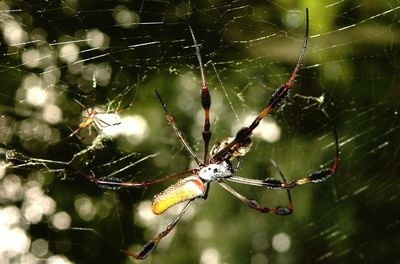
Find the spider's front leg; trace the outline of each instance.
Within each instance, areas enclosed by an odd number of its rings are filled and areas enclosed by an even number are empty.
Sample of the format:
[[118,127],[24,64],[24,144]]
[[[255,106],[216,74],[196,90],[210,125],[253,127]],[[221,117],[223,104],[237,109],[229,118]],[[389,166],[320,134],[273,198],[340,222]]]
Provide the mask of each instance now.
[[302,48],[296,65],[288,81],[284,84],[279,86],[275,91],[269,100],[265,108],[261,112],[248,127],[243,128],[238,131],[233,141],[229,143],[229,144],[212,156],[211,162],[216,162],[222,159],[229,150],[237,144],[240,144],[249,139],[253,131],[259,124],[262,119],[270,113],[270,111],[286,98],[293,87],[293,84],[296,76],[302,65],[304,58],[308,40],[309,24],[308,9],[306,9],[306,30]]
[[325,110],[321,109],[322,111],[328,119],[328,121],[331,125],[334,137],[335,151],[335,155],[332,166],[330,167],[317,170],[311,173],[306,177],[296,180],[289,182],[283,181],[273,178],[269,178],[262,180],[252,179],[234,176],[226,179],[227,180],[238,183],[256,186],[266,187],[268,188],[277,190],[284,189],[288,190],[297,186],[309,183],[317,183],[322,182],[326,180],[335,174],[337,170],[340,158],[340,153],[339,142],[337,133],[336,129]]
[[172,116],[169,112],[166,105],[163,101],[157,90],[155,90],[155,92],[158,98],[160,103],[162,106],[169,124],[171,125],[174,130],[179,141],[182,145],[189,153],[192,157],[199,167],[203,164],[189,145],[187,141],[180,130],[175,123],[175,122]]
[[190,25],[189,27],[195,48],[196,54],[198,61],[199,64],[202,81],[201,96],[201,102],[204,112],[204,126],[202,134],[203,139],[204,143],[204,163],[208,163],[208,149],[209,143],[211,136],[209,116],[209,112],[211,104],[211,98],[205,77],[202,61],[199,47],[192,29]]

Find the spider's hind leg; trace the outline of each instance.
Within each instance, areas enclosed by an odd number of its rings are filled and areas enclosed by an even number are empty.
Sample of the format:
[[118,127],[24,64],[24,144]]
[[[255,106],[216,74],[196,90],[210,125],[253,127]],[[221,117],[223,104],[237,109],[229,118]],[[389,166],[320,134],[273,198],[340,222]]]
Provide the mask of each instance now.
[[317,183],[325,181],[336,173],[339,164],[340,156],[340,150],[338,136],[336,129],[328,114],[324,108],[321,108],[321,110],[326,117],[332,129],[333,134],[334,138],[335,151],[335,155],[332,166],[311,172],[308,176],[297,180],[294,180],[288,183],[285,181],[283,182],[273,178],[269,178],[265,179],[262,183],[265,187],[273,189],[290,189],[295,187],[299,185],[310,183]]
[[129,256],[135,259],[144,259],[151,254],[151,253],[157,246],[161,239],[168,235],[174,228],[177,224],[179,220],[185,212],[189,206],[190,204],[194,199],[191,199],[185,206],[182,210],[168,225],[168,226],[153,239],[146,243],[138,254],[132,253],[127,250],[120,250]]
[[[271,208],[269,207],[264,207],[255,200],[254,199],[250,199],[246,197],[239,193],[231,187],[221,180],[218,184],[236,197],[240,200],[245,203],[251,208],[256,210],[262,213],[269,213],[278,215],[282,216],[291,214],[293,211],[293,205],[290,192],[288,188],[286,191],[287,191],[288,201],[288,205],[286,206],[279,206]],[[276,165],[274,161],[271,161],[274,167],[276,168],[280,175],[282,179],[283,183],[287,183],[285,178],[282,172],[278,166]],[[251,184],[249,185],[254,185],[260,187],[266,187],[260,184]],[[243,182],[241,182],[245,184],[247,183]],[[227,178],[228,180],[231,178]],[[245,178],[240,178],[243,179]]]

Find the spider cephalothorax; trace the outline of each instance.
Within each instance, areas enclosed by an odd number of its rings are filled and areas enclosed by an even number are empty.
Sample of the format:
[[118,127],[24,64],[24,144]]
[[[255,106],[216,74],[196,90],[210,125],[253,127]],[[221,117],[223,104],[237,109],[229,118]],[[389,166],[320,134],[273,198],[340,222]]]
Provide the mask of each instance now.
[[[245,155],[250,151],[252,144],[250,137],[247,137],[246,139],[240,142],[238,142],[230,148],[223,158],[224,160],[229,159],[227,160],[232,160],[241,157]],[[211,156],[213,156],[230,144],[235,138],[233,137],[229,137],[217,142],[212,146],[210,153]]]

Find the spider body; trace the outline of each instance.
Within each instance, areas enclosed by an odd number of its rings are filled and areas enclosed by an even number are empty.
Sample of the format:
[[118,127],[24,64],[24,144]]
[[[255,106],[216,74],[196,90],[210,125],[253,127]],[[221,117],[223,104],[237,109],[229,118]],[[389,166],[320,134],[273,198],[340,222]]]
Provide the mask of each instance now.
[[[220,182],[223,178],[228,178],[234,175],[234,170],[231,161],[239,158],[249,152],[252,144],[251,139],[247,137],[247,139],[232,145],[223,158],[217,161],[213,160],[201,164],[199,169],[193,169],[193,175],[180,180],[160,193],[154,196],[152,204],[152,212],[158,215],[161,214],[174,205],[186,201],[197,198],[206,198],[208,188],[208,184],[214,181]],[[229,137],[217,142],[211,147],[210,155],[212,156],[220,151],[231,143],[234,139],[234,137]]]
[[89,127],[89,132],[86,137],[90,136],[91,134],[91,126],[93,125],[97,126],[98,125],[94,122],[97,118],[97,110],[93,108],[91,111],[85,106],[79,102],[77,101],[76,101],[83,109],[84,110],[84,114],[82,116],[84,119],[84,121],[79,124],[78,128],[71,133],[68,137],[69,138],[73,136],[78,134],[79,132],[85,128]]
[[97,113],[97,110],[95,109],[93,109],[89,114],[88,116],[83,115],[83,116],[85,119],[84,121],[80,123],[78,129],[83,129],[83,128],[91,126],[93,124],[94,124]]
[[158,215],[161,214],[174,205],[189,200],[206,196],[208,183],[215,181],[220,181],[224,178],[231,177],[234,173],[230,160],[225,160],[218,163],[211,163],[193,171],[194,174],[188,177],[182,179],[170,186],[165,190],[153,197],[152,208],[153,213]]
[[[192,28],[189,26],[199,64],[202,81],[202,86],[200,96],[201,102],[204,112],[204,127],[202,133],[204,145],[204,157],[202,162],[196,155],[177,126],[157,90],[155,92],[164,110],[168,123],[172,126],[179,141],[191,156],[198,166],[198,168],[157,179],[143,182],[127,182],[115,181],[106,177],[101,178],[89,177],[90,180],[102,187],[106,188],[110,186],[114,189],[124,187],[146,187],[152,184],[175,178],[182,178],[160,193],[154,196],[151,210],[156,214],[161,214],[174,205],[186,201],[188,201],[180,212],[163,231],[145,245],[139,253],[135,254],[125,250],[121,251],[136,259],[144,259],[154,250],[162,238],[166,236],[174,228],[193,200],[197,198],[207,198],[210,183],[214,182],[251,208],[261,213],[268,213],[278,215],[286,215],[291,214],[293,210],[291,196],[289,190],[299,185],[324,181],[330,177],[336,172],[339,160],[339,144],[336,130],[332,124],[336,152],[332,167],[315,171],[303,178],[287,182],[278,166],[273,162],[274,167],[278,170],[282,180],[270,178],[262,180],[235,176],[241,157],[245,155],[250,151],[252,143],[250,136],[265,116],[288,96],[293,86],[295,78],[302,64],[308,40],[308,9],[306,9],[306,31],[302,49],[295,68],[288,81],[277,88],[268,101],[265,107],[249,126],[242,127],[234,137],[229,137],[216,142],[208,153],[209,141],[211,137],[209,114],[211,99],[206,82],[198,44],[195,38]],[[282,190],[286,190],[288,199],[288,206],[264,207],[255,200],[246,197],[228,185],[227,181],[263,188]],[[231,168],[234,160],[238,161],[236,169]],[[326,112],[322,108],[323,113],[329,118]]]
[[[80,105],[83,111],[82,116],[84,120],[79,124],[78,128],[73,131],[67,138],[71,138],[75,135],[80,139],[86,139],[92,135],[92,128],[93,126],[100,131],[107,127],[115,126],[121,124],[120,118],[118,113],[123,111],[131,106],[131,104],[112,112],[110,111],[100,111],[95,108],[89,108],[84,105],[75,99],[76,103]],[[78,133],[85,128],[88,128],[88,133],[82,137],[78,137]]]
[[217,181],[222,178],[226,178],[232,176],[234,172],[231,164],[228,160],[224,160],[221,162],[213,164],[214,163],[212,163],[200,169],[199,173],[198,171],[198,176],[203,180],[209,182],[213,181]]

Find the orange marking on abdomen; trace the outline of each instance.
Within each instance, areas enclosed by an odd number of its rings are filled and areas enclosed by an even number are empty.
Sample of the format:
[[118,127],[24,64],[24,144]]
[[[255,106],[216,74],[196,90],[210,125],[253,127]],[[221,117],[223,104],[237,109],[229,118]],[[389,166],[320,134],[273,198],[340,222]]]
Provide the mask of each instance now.
[[157,215],[161,214],[174,205],[184,201],[190,200],[198,197],[204,194],[205,190],[205,187],[202,181],[196,176],[191,176],[180,180],[176,183],[172,185],[165,190],[158,194],[154,196],[152,204],[152,209],[153,213]]

